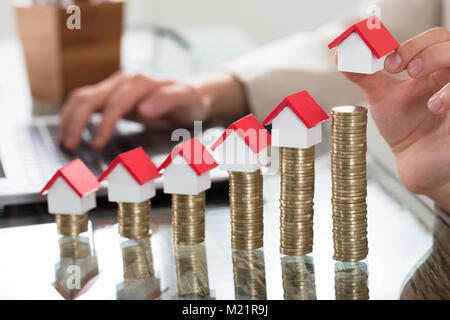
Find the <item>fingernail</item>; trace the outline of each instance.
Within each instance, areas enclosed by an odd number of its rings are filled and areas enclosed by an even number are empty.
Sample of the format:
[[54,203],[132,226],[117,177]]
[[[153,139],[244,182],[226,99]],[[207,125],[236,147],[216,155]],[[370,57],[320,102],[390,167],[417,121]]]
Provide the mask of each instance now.
[[431,97],[428,103],[429,110],[434,113],[438,113],[442,106],[442,101],[439,94],[435,94],[435,95]]
[[399,53],[395,52],[390,56],[388,57],[387,62],[387,66],[389,70],[393,71],[397,70],[400,66],[402,62],[401,57]]
[[417,58],[415,59],[409,63],[408,68],[409,73],[414,75],[418,75],[423,69],[423,64],[422,60],[423,59]]

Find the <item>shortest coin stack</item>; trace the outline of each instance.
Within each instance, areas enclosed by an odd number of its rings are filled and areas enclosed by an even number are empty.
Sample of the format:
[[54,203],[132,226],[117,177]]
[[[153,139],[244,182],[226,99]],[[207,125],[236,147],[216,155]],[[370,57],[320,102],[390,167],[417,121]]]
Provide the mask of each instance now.
[[200,243],[204,241],[205,237],[205,192],[203,191],[196,195],[189,195],[173,194],[172,197],[173,223],[173,239],[175,244],[184,245],[192,245]]
[[231,234],[232,248],[242,250],[251,250],[259,248],[263,246],[263,189],[261,172],[259,169],[253,172],[229,172],[230,180],[229,184],[230,188],[229,192],[230,196],[231,222],[232,232]]
[[88,231],[88,216],[87,212],[82,214],[56,214],[55,217],[57,228],[58,233],[65,236],[70,236],[74,237],[79,234]]
[[314,213],[313,208],[315,170],[314,167],[314,157],[315,153],[314,146],[304,149],[281,147],[280,150],[281,183],[280,204],[280,253],[293,256],[302,255],[312,252],[313,246],[313,217]]
[[133,239],[142,239],[147,238],[151,235],[150,228],[150,200],[145,200],[145,201],[138,203],[119,202],[118,205],[119,232],[121,236],[126,238]]
[[334,259],[341,261],[358,261],[364,259],[368,253],[367,230],[367,215],[366,196],[367,192],[366,169],[366,141],[367,109],[363,107],[346,106],[332,108],[332,125],[331,130],[332,150],[331,154],[332,182],[333,227],[334,253]]

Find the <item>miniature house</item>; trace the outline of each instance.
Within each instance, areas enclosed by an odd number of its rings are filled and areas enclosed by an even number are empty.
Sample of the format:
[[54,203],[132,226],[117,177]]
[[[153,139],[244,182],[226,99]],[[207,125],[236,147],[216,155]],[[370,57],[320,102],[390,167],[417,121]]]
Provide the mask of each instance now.
[[185,142],[178,144],[158,169],[160,171],[164,168],[163,177],[164,193],[175,194],[196,195],[205,190],[210,188],[211,182],[209,171],[218,165],[212,156],[196,137]]
[[218,140],[212,145],[212,150],[218,149],[220,156],[220,169],[228,171],[249,172],[253,172],[259,169],[268,163],[269,159],[268,152],[268,148],[271,144],[271,136],[268,132],[255,117],[252,113],[235,122],[229,126]]
[[334,40],[328,45],[329,49],[338,47],[338,70],[341,71],[367,74],[371,74],[384,69],[384,62],[388,54],[399,47],[398,43],[378,18],[377,16],[372,16],[352,26]]
[[55,214],[83,214],[96,206],[95,191],[102,187],[94,175],[81,160],[76,159],[59,169],[40,192],[41,195],[47,192],[48,212]]
[[272,134],[274,138],[271,143],[275,146],[297,148],[308,148],[321,142],[322,137],[321,123],[329,119],[329,117],[315,100],[311,96],[307,91],[301,91],[285,98],[268,116],[263,122],[264,126],[272,123]]
[[155,194],[155,190],[154,179],[160,176],[156,166],[141,147],[129,151],[118,155],[100,177],[99,181],[106,180],[108,185],[108,199],[112,202],[117,202],[138,203],[152,198]]

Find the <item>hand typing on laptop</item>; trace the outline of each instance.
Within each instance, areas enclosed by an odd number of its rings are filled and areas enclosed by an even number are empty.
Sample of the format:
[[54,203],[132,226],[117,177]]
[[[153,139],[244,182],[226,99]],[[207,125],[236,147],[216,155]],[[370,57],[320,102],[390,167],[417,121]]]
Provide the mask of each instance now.
[[119,72],[100,83],[75,90],[70,96],[64,106],[61,116],[59,135],[59,140],[63,147],[69,150],[74,150],[79,146],[83,129],[87,126],[91,114],[95,112],[102,112],[102,120],[96,129],[92,145],[93,149],[102,149],[110,139],[116,124],[120,118],[125,118],[143,123],[151,129],[158,130],[165,130],[192,126],[194,120],[204,120],[211,118],[235,117],[244,112],[244,94],[239,82],[231,76],[224,74],[213,74],[184,81],[180,81],[152,78],[139,74],[130,76]]

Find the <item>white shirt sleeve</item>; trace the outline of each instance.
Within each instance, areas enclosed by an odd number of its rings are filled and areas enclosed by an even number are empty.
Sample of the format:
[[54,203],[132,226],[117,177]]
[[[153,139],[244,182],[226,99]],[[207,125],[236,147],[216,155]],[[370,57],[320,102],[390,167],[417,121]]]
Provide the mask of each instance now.
[[360,104],[363,100],[363,96],[357,86],[346,80],[336,69],[333,57],[333,52],[328,49],[328,43],[350,26],[370,15],[366,11],[369,3],[376,3],[380,8],[380,18],[393,35],[400,43],[415,35],[433,27],[441,25],[443,4],[442,0],[383,0],[381,1],[371,1],[356,9],[353,14],[338,21],[327,24],[315,31],[298,33],[270,44],[225,65],[225,70],[235,75],[244,85],[249,105],[251,109],[260,120],[264,119],[269,113],[285,96],[298,91],[307,90],[318,102],[324,108],[345,104]]

